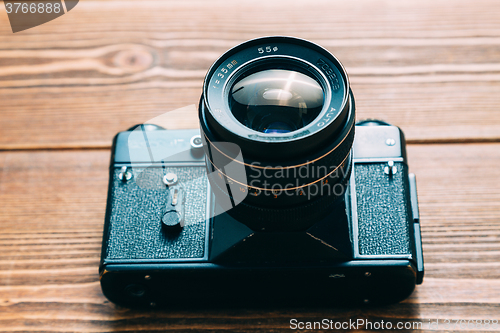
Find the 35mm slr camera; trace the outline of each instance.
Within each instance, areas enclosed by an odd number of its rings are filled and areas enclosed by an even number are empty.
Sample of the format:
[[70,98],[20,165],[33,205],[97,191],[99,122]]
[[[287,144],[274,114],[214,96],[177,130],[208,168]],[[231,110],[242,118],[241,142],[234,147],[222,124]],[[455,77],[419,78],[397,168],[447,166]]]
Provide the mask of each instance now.
[[113,144],[100,273],[103,293],[113,302],[128,307],[143,306],[225,304],[310,304],[314,305],[373,304],[396,302],[408,297],[424,277],[415,176],[408,172],[404,135],[399,128],[375,119],[355,124],[355,106],[346,71],[338,60],[324,48],[304,40],[288,37],[265,37],[246,42],[228,51],[217,60],[207,73],[199,106],[200,129],[170,130],[151,125],[139,125],[116,136]]

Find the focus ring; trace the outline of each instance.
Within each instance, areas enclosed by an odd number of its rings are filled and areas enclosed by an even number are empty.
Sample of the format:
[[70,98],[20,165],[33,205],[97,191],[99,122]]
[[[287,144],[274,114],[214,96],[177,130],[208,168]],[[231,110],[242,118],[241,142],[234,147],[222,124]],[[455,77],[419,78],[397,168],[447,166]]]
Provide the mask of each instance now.
[[[310,221],[317,222],[331,213],[331,208],[338,200],[342,200],[344,193],[341,196],[329,195],[320,196],[301,204],[290,207],[272,208],[252,205],[244,202],[240,202],[237,207],[228,211],[228,214],[254,231],[295,231],[308,229],[311,225]],[[352,170],[351,162],[345,176],[338,184],[342,185],[345,190],[347,188]],[[220,195],[227,195],[227,192],[217,185],[212,187],[216,197]]]

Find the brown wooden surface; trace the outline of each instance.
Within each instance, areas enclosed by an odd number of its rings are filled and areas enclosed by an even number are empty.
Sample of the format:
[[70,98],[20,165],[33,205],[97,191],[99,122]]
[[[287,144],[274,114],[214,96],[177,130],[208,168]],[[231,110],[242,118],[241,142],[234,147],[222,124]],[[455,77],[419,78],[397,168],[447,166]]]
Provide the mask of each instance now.
[[[499,1],[365,1],[101,1],[82,0],[70,13],[39,27],[12,35],[5,10],[0,3],[0,331],[125,331],[222,332],[275,332],[288,331],[291,317],[304,321],[363,319],[391,321],[421,321],[426,332],[429,320],[441,319],[439,330],[444,330],[444,320],[500,320],[500,104],[500,5]],[[204,75],[211,63],[227,49],[247,39],[272,34],[292,35],[312,40],[331,50],[344,64],[349,73],[357,104],[358,118],[377,117],[401,126],[407,135],[410,169],[417,174],[426,274],[424,281],[409,299],[400,304],[372,309],[313,308],[247,309],[217,309],[170,311],[141,311],[118,308],[101,295],[97,274],[106,197],[109,148],[114,133],[168,111],[198,102]],[[185,119],[175,119],[170,128],[187,125]]]

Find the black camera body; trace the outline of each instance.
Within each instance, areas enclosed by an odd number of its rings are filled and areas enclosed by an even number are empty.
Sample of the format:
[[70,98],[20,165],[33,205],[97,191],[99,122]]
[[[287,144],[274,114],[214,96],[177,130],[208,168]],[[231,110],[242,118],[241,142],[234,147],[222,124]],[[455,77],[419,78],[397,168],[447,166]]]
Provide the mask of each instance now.
[[404,300],[422,280],[424,272],[415,176],[408,172],[404,135],[399,128],[377,120],[370,120],[355,124],[355,105],[346,70],[331,53],[317,45],[304,40],[288,37],[266,37],[246,42],[228,51],[215,62],[208,72],[198,110],[200,129],[169,130],[151,125],[139,125],[116,136],[113,144],[100,273],[103,293],[113,302],[129,307],[254,304],[259,306],[272,304],[305,305],[383,304]]
[[[100,270],[103,294],[113,302],[127,307],[144,306],[212,304],[216,302],[266,303],[305,304],[387,303],[400,301],[410,295],[416,285],[423,281],[423,264],[415,176],[408,173],[404,137],[396,126],[357,126],[353,152],[353,171],[345,197],[338,201],[329,215],[306,230],[290,232],[256,232],[232,218],[227,212],[214,216],[209,211],[217,209],[217,201],[210,189],[203,153],[190,146],[191,139],[199,134],[199,130],[160,130],[147,132],[147,145],[139,136],[139,142],[130,139],[131,131],[121,132],[115,137],[110,172],[109,192]],[[180,229],[163,227],[162,218],[168,210],[172,189],[162,181],[168,173],[176,174],[179,183],[185,183],[184,215],[184,226]],[[152,156],[162,156],[161,160],[150,160],[147,147],[153,150]],[[303,248],[314,248],[313,255]],[[130,160],[131,151],[136,157],[134,162]],[[290,258],[278,262],[272,258]],[[258,245],[252,248],[251,241]]]

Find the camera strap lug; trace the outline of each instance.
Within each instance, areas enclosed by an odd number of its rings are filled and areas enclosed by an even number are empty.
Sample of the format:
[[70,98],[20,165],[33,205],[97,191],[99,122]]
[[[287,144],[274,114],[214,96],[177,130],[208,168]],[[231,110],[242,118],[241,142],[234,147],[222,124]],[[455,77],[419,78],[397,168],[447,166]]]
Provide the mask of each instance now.
[[132,177],[133,176],[131,172],[129,171],[127,166],[123,166],[119,175],[118,176],[120,180],[124,182],[129,181]]
[[384,173],[390,176],[391,176],[397,173],[397,168],[398,167],[394,166],[394,160],[393,162],[392,160],[387,162],[387,166],[385,166],[384,171]]

